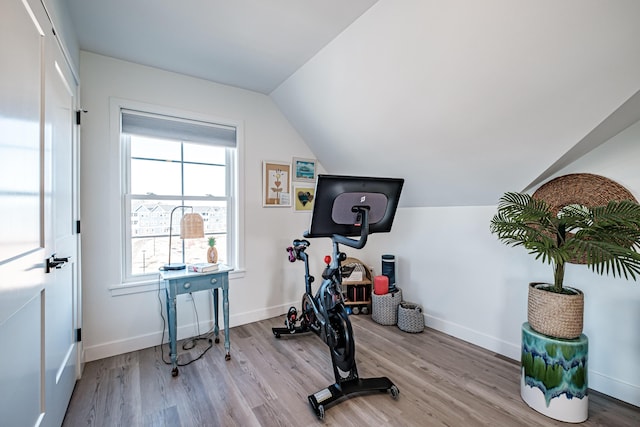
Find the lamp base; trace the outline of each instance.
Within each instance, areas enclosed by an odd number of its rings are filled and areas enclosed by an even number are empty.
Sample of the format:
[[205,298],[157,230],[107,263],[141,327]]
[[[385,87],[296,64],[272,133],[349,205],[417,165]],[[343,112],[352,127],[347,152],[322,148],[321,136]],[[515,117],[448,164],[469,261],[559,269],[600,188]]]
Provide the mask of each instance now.
[[182,263],[173,263],[169,264],[165,264],[163,267],[164,272],[165,271],[176,270],[182,270],[186,268],[186,264]]

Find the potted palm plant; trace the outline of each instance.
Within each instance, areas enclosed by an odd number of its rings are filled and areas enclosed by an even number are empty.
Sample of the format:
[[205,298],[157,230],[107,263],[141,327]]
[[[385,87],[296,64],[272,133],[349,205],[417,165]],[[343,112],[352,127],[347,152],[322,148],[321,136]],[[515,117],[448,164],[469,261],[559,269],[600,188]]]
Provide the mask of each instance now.
[[553,283],[533,283],[529,284],[528,321],[522,327],[521,378],[521,398],[533,409],[549,417],[566,422],[582,422],[588,418],[588,338],[582,333],[584,296],[580,290],[564,285],[565,263],[585,264],[596,273],[635,279],[640,270],[640,207],[625,188],[604,177],[588,174],[571,174],[554,179],[541,187],[532,195],[512,192],[504,194],[499,203],[497,212],[491,221],[491,231],[504,243],[511,246],[521,246],[538,259],[553,266]]
[[[583,263],[599,274],[611,273],[614,277],[621,276],[635,280],[640,271],[640,255],[637,251],[640,246],[640,205],[630,200],[612,201],[603,206],[589,207],[578,204],[570,204],[560,208],[556,214],[545,201],[524,193],[508,192],[500,200],[498,211],[491,221],[490,231],[504,243],[511,246],[521,246],[538,259],[553,266],[553,284],[530,283],[528,320],[532,329],[546,335],[569,339],[578,337],[582,331],[583,295],[581,291],[564,285],[565,264],[569,262]],[[579,312],[579,320],[568,320],[565,315],[575,312]],[[543,312],[531,312],[538,308]],[[554,302],[558,299],[567,301]]]

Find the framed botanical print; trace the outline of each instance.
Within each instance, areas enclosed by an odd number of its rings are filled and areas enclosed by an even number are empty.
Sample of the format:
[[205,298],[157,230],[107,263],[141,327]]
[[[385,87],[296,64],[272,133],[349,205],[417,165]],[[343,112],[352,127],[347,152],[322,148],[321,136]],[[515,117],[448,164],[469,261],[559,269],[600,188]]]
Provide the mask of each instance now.
[[291,207],[291,197],[290,193],[291,185],[291,165],[287,163],[274,161],[263,161],[263,207]]
[[294,210],[297,212],[311,212],[313,209],[315,193],[315,189],[314,186],[304,185],[294,185],[293,198]]
[[316,178],[316,161],[312,159],[308,159],[293,157],[292,161],[293,179],[294,181],[315,182]]

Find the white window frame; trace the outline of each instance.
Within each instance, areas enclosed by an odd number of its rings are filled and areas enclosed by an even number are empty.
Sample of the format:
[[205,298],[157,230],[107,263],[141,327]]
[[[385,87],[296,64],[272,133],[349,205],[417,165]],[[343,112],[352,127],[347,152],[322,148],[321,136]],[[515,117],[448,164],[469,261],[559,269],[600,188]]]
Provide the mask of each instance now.
[[[227,262],[234,270],[231,276],[237,276],[244,271],[244,207],[242,190],[244,173],[243,156],[243,143],[244,127],[242,122],[179,109],[154,105],[116,98],[111,98],[110,103],[111,133],[114,146],[118,153],[120,182],[118,186],[121,206],[120,226],[121,254],[120,259],[121,269],[121,286],[137,286],[156,282],[158,274],[154,272],[144,275],[131,275],[132,271],[129,258],[131,235],[130,198],[128,194],[128,185],[130,177],[130,144],[122,144],[121,114],[123,110],[143,111],[147,113],[181,118],[236,128],[236,149],[227,149],[226,162],[228,207],[227,214],[228,258]],[[185,203],[199,197],[184,196]],[[157,200],[164,196],[149,196]],[[166,199],[175,200],[175,198],[166,196]],[[121,294],[116,290],[115,295]],[[154,290],[150,286],[148,290]]]

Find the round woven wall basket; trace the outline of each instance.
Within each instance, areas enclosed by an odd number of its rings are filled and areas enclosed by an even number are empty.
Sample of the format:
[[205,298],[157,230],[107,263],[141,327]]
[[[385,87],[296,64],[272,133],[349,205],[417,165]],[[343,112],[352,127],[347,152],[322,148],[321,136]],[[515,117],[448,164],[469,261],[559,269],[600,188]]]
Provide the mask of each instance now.
[[[623,186],[608,178],[599,175],[583,173],[563,175],[544,184],[533,193],[532,197],[536,199],[545,201],[549,206],[552,212],[557,215],[560,209],[571,204],[578,204],[589,207],[602,206],[606,205],[611,201],[616,201],[629,200],[637,203],[635,197]],[[576,264],[585,264],[584,259],[573,259],[568,262]]]
[[529,284],[528,305],[528,323],[533,330],[542,334],[558,338],[571,339],[578,338],[581,334],[583,329],[584,295],[580,290],[574,288],[564,287],[564,289],[575,292],[575,294],[562,294],[544,290],[545,287],[553,287],[550,284],[533,282]]

